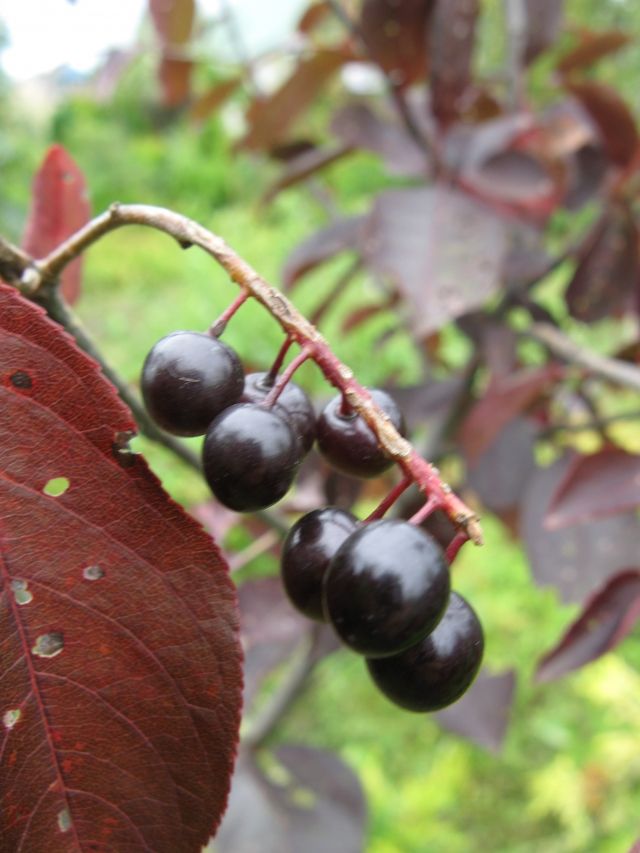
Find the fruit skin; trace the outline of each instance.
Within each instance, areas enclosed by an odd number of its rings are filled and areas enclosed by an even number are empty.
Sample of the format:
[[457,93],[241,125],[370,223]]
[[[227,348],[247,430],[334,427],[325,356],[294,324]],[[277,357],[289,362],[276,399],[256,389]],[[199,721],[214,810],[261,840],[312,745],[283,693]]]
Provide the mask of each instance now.
[[367,524],[351,535],[340,547],[330,562],[323,586],[323,606],[327,617],[344,643],[355,651],[372,658],[394,655],[416,643],[435,628],[445,610],[449,596],[450,584],[448,566],[442,550],[426,532],[407,522],[396,520],[382,520]]
[[484,638],[481,625],[475,612],[462,596],[452,591],[447,610],[435,630],[416,645],[396,656],[375,660],[367,660],[368,670],[376,685],[387,698],[404,709],[417,712],[436,711],[457,701],[471,685],[480,667],[484,648]]
[[210,425],[203,444],[203,465],[205,477],[214,495],[228,508],[241,512],[250,512],[265,508],[280,500],[290,488],[302,458],[300,446],[289,423],[274,412],[258,405],[236,404],[223,411]]
[[[290,381],[282,391],[275,406],[276,410],[282,417],[284,412],[299,439],[305,455],[310,450],[315,440],[315,411],[309,398],[300,386]],[[274,386],[265,382],[269,374],[265,372],[258,372],[245,375],[244,388],[240,402],[261,403]]]
[[308,617],[317,621],[325,621],[322,605],[322,582],[330,561],[340,546],[357,528],[358,520],[350,513],[337,507],[330,506],[307,513],[292,526],[283,544],[281,562],[281,575],[286,593],[294,607]]
[[242,365],[235,351],[217,339],[206,334],[192,331],[176,331],[157,342],[146,357],[142,370],[141,389],[147,410],[156,423],[174,435],[191,436],[204,434],[212,420],[225,408],[239,400],[244,384]]
[[[318,417],[316,425],[317,444],[320,452],[331,465],[342,473],[358,477],[375,477],[387,470],[393,463],[379,445],[376,436],[363,419],[354,412],[346,415],[341,412],[342,404],[342,395],[336,395],[325,407]],[[405,427],[403,416],[394,400],[384,391],[377,389],[368,389],[375,402],[389,417],[393,425],[403,435]]]

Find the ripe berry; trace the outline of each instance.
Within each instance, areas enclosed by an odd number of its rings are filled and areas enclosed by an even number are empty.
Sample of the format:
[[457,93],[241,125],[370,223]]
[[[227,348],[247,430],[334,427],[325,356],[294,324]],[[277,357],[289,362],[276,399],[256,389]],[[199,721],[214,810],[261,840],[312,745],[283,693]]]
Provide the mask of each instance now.
[[[316,426],[318,449],[330,464],[343,473],[359,477],[375,477],[387,470],[393,463],[379,445],[376,436],[363,419],[354,412],[344,413],[342,409],[342,395],[337,395],[325,407],[318,418]],[[389,417],[394,426],[400,433],[404,433],[405,426],[403,417],[395,402],[386,392],[371,388],[370,393],[374,400]]]
[[203,445],[203,464],[205,477],[212,491],[221,503],[233,510],[247,512],[262,509],[280,500],[290,488],[301,459],[300,445],[289,424],[275,413],[258,405],[237,404],[224,410],[209,427]]
[[450,585],[448,566],[442,550],[428,534],[415,526],[399,520],[383,520],[370,523],[353,533],[340,547],[330,562],[323,586],[324,608],[328,618],[344,643],[354,650],[369,657],[384,657],[397,654],[420,640],[436,626],[442,616],[448,601]]
[[405,709],[418,712],[435,711],[450,705],[462,696],[473,682],[481,663],[484,646],[482,627],[474,611],[462,596],[452,591],[448,606],[442,619],[433,632],[414,646],[396,656],[375,660],[366,660],[369,672],[377,686],[391,701]]
[[141,380],[141,388],[146,407],[153,419],[168,432],[183,436],[203,435],[210,423],[224,408],[237,402],[242,392],[243,384],[243,373],[241,364],[236,353],[221,341],[206,334],[190,331],[177,331],[161,339],[149,352],[143,366]]
[[290,530],[283,545],[281,563],[281,574],[286,593],[294,606],[307,617],[320,621],[324,621],[322,606],[322,582],[330,561],[342,543],[357,527],[357,519],[350,513],[335,507],[327,507],[310,512],[298,520]]
[[[286,415],[300,441],[304,453],[306,454],[311,448],[315,439],[315,414],[313,406],[307,394],[296,383],[288,382],[278,398],[275,409],[281,416]],[[246,374],[241,402],[258,403],[262,402],[274,386],[267,381],[269,374],[265,372]]]

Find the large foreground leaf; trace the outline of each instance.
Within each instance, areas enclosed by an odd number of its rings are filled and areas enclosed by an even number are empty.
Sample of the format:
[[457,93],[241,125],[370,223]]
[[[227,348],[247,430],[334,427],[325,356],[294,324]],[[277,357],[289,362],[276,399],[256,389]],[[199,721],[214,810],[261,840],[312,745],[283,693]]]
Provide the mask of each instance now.
[[199,850],[219,821],[226,802],[238,733],[241,687],[236,598],[223,558],[203,530],[166,496],[141,457],[127,452],[126,440],[134,426],[129,414],[95,366],[43,312],[0,284],[0,547],[0,850],[39,853],[98,850],[186,853]]

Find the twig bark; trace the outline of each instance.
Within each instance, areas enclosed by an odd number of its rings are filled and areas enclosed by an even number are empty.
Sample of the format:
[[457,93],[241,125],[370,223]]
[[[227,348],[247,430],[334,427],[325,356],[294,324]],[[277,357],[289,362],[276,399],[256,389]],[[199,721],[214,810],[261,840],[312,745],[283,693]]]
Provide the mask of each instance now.
[[430,463],[420,457],[414,448],[395,429],[387,416],[374,402],[369,392],[356,381],[351,369],[337,359],[320,333],[293,305],[284,295],[270,285],[223,240],[194,221],[167,209],[144,205],[126,205],[114,204],[108,211],[90,222],[35,265],[42,283],[54,281],[66,265],[105,234],[125,225],[143,225],[169,234],[182,246],[197,245],[214,258],[227,272],[233,281],[250,292],[252,296],[266,308],[286,333],[315,361],[327,380],[341,392],[355,411],[359,413],[375,434],[381,447],[436,505],[444,510],[454,523],[477,544],[482,544],[482,533],[476,514],[465,505],[440,478],[439,473]]

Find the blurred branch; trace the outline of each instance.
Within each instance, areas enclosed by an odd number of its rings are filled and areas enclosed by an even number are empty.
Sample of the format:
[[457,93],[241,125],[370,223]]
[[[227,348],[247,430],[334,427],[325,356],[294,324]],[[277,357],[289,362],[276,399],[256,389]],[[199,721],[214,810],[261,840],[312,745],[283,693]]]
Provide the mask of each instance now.
[[505,0],[506,36],[506,73],[510,104],[512,110],[517,111],[522,107],[524,98],[523,83],[523,61],[526,43],[527,31],[527,10],[524,0]]
[[624,386],[640,391],[640,369],[630,364],[615,359],[600,355],[574,342],[564,333],[555,327],[545,323],[534,323],[524,334],[545,346],[553,353],[565,361],[584,367],[591,373],[616,384]]
[[576,433],[580,432],[595,431],[599,432],[604,430],[608,427],[615,424],[627,421],[640,420],[640,410],[620,413],[605,417],[601,417],[590,421],[579,422],[573,423],[569,422],[565,423],[552,424],[541,431],[540,437],[545,438],[560,432]]

